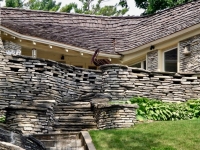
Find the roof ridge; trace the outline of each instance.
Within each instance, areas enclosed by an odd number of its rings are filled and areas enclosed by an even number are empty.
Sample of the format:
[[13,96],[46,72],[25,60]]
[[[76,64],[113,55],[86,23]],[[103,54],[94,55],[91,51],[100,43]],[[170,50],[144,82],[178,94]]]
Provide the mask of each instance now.
[[60,12],[49,11],[39,10],[34,10],[22,8],[18,8],[8,7],[1,7],[1,9],[14,10],[22,11],[20,10],[29,11],[43,13],[58,14],[62,14],[71,15],[80,16],[93,17],[102,18],[100,17],[105,18],[112,18],[110,16],[96,15],[84,14],[74,13]]
[[147,16],[107,16],[99,15],[83,14],[75,13],[59,12],[50,11],[38,10],[34,10],[22,8],[6,7],[0,7],[1,9],[6,10],[4,9],[10,10],[14,10],[21,11],[21,10],[25,11],[29,11],[42,13],[57,14],[71,15],[78,16],[92,17],[101,18],[116,19],[130,19],[137,18],[135,19],[139,18],[143,18]]
[[186,5],[190,3],[195,3],[193,2],[197,3],[199,0],[191,0],[191,1],[181,4],[177,5],[173,7],[162,10],[159,11],[155,13],[142,16],[107,16],[99,15],[83,14],[75,13],[59,12],[48,11],[40,10],[34,10],[22,8],[5,7],[1,7],[1,9],[5,9],[18,10],[30,11],[42,13],[58,14],[70,15],[79,16],[91,17],[100,18],[116,19],[135,19],[144,18],[148,18],[155,15],[164,13],[164,12],[175,9],[184,5]]

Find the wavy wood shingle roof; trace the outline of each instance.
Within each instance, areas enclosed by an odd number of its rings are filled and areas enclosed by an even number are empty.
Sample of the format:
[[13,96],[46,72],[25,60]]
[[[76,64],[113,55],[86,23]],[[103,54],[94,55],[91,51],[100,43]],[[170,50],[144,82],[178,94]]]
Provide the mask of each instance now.
[[23,34],[41,38],[66,44],[74,46],[83,48],[89,50],[96,50],[98,47],[103,52],[112,54],[133,49],[162,38],[200,23],[200,0],[192,2],[170,9],[161,12],[150,16],[140,17],[111,17],[93,16],[76,14],[60,13],[47,12],[39,11],[34,11],[21,9],[5,8],[1,8],[1,25],[14,31]]

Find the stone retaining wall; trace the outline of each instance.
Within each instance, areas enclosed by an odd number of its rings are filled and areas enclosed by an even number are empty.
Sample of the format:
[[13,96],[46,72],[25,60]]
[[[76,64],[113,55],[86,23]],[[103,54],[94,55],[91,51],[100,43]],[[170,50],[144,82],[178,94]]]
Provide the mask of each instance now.
[[101,71],[90,70],[86,69],[77,68],[73,66],[58,63],[53,61],[41,59],[35,59],[31,57],[19,56],[12,56],[6,55],[2,52],[0,52],[0,107],[2,108],[8,105],[31,105],[33,100],[50,100],[56,100],[57,102],[66,101],[70,101],[93,94],[101,92],[102,80]]
[[131,127],[136,121],[136,110],[138,107],[137,105],[129,104],[116,104],[100,103],[96,103],[98,104],[94,104],[94,114],[96,121],[98,130],[99,129],[105,129],[118,128],[122,128]]
[[[141,69],[128,67],[121,65],[114,65],[114,64],[102,66],[99,71],[93,70],[83,69],[68,65],[59,63],[53,61],[23,56],[12,56],[6,55],[1,42],[0,44],[0,108],[10,105],[31,105],[33,100],[55,100],[59,103],[72,101],[81,97],[86,97],[92,94],[100,93],[112,95],[112,100],[125,100],[135,96],[139,96],[158,99],[165,101],[177,102],[178,101],[185,101],[192,98],[196,99],[200,97],[199,93],[200,89],[199,85],[200,81],[198,74],[193,72],[187,73],[181,73],[151,72]],[[149,54],[153,54],[153,52]]]
[[159,72],[150,72],[142,69],[138,69],[125,66],[121,65],[117,65],[111,64],[113,65],[106,65],[101,67],[103,78],[103,94],[110,94],[113,100],[126,100],[134,96],[138,96],[156,99],[168,102],[181,102],[185,101],[189,99],[196,99],[200,98],[200,85],[199,87],[200,79],[200,75],[196,73],[181,73]]
[[33,100],[48,99],[55,100],[58,102],[65,102],[72,101],[81,97],[86,97],[98,93],[108,94],[112,96],[112,100],[125,100],[135,96],[139,96],[158,99],[165,101],[177,102],[178,101],[185,101],[193,98],[195,99],[200,98],[199,90],[200,92],[199,82],[200,84],[199,74],[193,72],[185,73],[150,72],[142,69],[128,67],[121,65],[114,65],[114,64],[102,66],[100,71],[77,68],[73,66],[62,64],[52,61],[40,59],[35,59],[31,57],[19,56],[10,56],[0,53],[0,71],[1,69],[0,78],[0,104],[1,108],[10,105],[31,105]]

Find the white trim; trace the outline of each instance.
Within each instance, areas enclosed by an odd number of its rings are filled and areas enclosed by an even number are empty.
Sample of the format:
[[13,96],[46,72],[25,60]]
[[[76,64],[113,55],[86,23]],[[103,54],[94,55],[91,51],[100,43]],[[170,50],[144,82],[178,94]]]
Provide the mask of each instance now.
[[180,42],[178,42],[177,53],[177,72],[180,72]]
[[163,71],[167,71],[165,69],[165,55],[164,54],[169,51],[176,49],[177,49],[177,71],[175,72],[178,72],[178,47],[173,47],[175,48],[171,48],[167,50],[163,51],[163,62],[162,60],[163,66]]
[[148,57],[146,53],[146,70],[148,70],[148,68],[147,63],[148,65],[147,61]]
[[[26,40],[32,41],[45,44],[48,45],[50,45],[63,48],[65,51],[65,49],[69,49],[82,53],[90,54],[92,55],[95,53],[92,51],[81,48],[79,48],[77,47],[64,44],[52,41],[39,38],[30,36],[23,35],[21,34],[4,27],[0,25],[0,30],[4,32],[6,32],[6,33],[23,40],[23,39]],[[118,55],[114,55],[110,54],[100,53],[99,56],[111,58],[119,58],[122,56]]]

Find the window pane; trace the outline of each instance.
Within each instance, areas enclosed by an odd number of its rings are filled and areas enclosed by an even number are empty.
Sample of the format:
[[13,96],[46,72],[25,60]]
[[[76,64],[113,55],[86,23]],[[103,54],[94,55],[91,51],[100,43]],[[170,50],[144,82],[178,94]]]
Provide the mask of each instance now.
[[147,60],[143,61],[143,64],[144,68],[142,69],[146,69],[146,61]]
[[177,72],[177,49],[173,49],[173,50],[165,52],[164,55],[164,59],[165,71],[173,72]]

